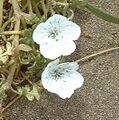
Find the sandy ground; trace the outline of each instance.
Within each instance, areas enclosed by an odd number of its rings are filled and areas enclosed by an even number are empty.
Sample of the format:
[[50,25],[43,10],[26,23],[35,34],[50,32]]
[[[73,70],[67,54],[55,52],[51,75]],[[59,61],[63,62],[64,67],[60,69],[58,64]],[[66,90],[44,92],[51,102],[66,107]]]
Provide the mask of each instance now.
[[[79,89],[77,89],[71,98],[64,100],[60,99],[57,95],[44,91],[44,93],[40,100],[38,101],[29,102],[26,98],[22,98],[6,111],[6,115],[11,120],[119,120],[119,51],[114,51],[109,53],[96,57],[85,62],[80,63],[80,71],[85,79],[84,85]],[[77,49],[74,55],[73,53],[69,59],[70,60],[75,60],[83,57],[90,54],[109,48],[119,46],[119,25],[115,25],[101,20],[88,12],[80,10],[77,10],[75,14],[75,19],[76,23],[80,24],[82,29],[82,34],[80,38],[77,42]],[[96,1],[97,0],[93,1],[99,6],[111,12],[115,15],[119,15],[119,0],[100,0]]]

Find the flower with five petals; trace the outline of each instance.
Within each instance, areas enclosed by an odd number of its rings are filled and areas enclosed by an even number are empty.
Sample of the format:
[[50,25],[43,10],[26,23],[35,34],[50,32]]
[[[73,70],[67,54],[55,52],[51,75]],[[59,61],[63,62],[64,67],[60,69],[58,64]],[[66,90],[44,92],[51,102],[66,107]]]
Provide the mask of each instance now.
[[70,98],[72,94],[73,94],[76,89],[81,87],[84,81],[84,79],[81,74],[77,71],[79,67],[77,63],[76,62],[72,62],[60,63],[59,65],[59,59],[55,59],[57,60],[53,61],[47,65],[47,66],[43,72],[41,77],[42,83],[44,88],[48,90],[49,92],[54,93],[58,95],[63,99],[68,98]]
[[42,55],[46,58],[53,59],[55,59],[61,56],[62,55],[64,56],[69,55],[75,51],[76,46],[74,42],[75,39],[76,41],[79,37],[81,33],[81,30],[79,26],[75,23],[71,21],[69,21],[69,19],[63,16],[58,14],[54,14],[53,16],[48,19],[45,23],[40,23],[36,28],[33,33],[33,39],[36,43],[40,45],[40,51]]

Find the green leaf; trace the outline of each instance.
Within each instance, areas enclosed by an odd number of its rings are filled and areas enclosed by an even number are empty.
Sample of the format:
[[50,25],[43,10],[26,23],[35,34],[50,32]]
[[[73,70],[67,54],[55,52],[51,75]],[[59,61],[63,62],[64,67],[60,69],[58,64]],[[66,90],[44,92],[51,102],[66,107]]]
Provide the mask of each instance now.
[[97,7],[93,4],[90,3],[86,0],[72,0],[71,3],[71,5],[70,6],[74,8],[82,8],[82,9],[86,8],[98,17],[104,20],[112,23],[119,24],[119,17],[114,16],[111,14]]
[[5,92],[5,91],[0,89],[0,101],[5,100],[3,99],[7,98],[7,96]]
[[35,57],[33,53],[23,52],[22,51],[19,58],[20,62],[20,63],[26,65],[24,64],[29,64],[33,62],[35,59]]
[[2,77],[0,79],[0,101],[4,100],[7,96],[5,92],[6,88],[5,86],[4,88],[5,81],[5,77],[1,74]]
[[87,3],[85,6],[85,7],[98,17],[102,18],[103,20],[117,24],[119,24],[119,17],[114,16],[109,13],[105,12],[105,11],[100,9],[94,5],[90,3]]
[[42,73],[44,69],[50,61],[50,60],[44,58],[39,54],[38,54],[35,59],[35,63],[30,67],[29,67],[27,72],[26,73],[31,77],[37,76],[35,78],[37,77],[40,78]]
[[37,84],[33,84],[32,90],[31,93],[37,101],[38,99],[39,101],[40,95],[38,91],[38,89],[36,85]]
[[23,31],[24,33],[23,37],[24,35],[24,37],[20,39],[20,43],[21,43],[25,44],[30,45],[34,44],[34,42],[32,38],[32,35],[34,28],[30,28],[28,29],[27,29]]
[[40,19],[35,15],[37,14],[33,14],[27,17],[25,17],[26,22],[28,25],[32,25],[36,23],[39,23],[40,21]]
[[28,100],[33,101],[34,99],[39,100],[41,95],[40,91],[38,91],[38,88],[36,84],[32,84],[34,85],[32,86],[27,85],[23,87],[17,87],[17,91],[18,91],[20,95],[22,95],[26,96]]

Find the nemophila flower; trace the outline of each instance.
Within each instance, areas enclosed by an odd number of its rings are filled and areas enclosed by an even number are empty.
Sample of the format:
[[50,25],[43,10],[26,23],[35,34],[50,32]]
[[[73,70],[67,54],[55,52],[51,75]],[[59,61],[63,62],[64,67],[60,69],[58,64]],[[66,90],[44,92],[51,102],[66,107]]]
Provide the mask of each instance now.
[[33,39],[36,43],[40,45],[40,51],[42,55],[46,58],[53,59],[55,59],[62,55],[65,56],[65,55],[69,55],[75,51],[76,46],[73,40],[77,40],[79,37],[81,33],[80,27],[75,23],[71,21],[67,20],[69,19],[61,15],[55,14],[53,16],[48,19],[45,23],[40,23],[36,28],[33,33]]
[[43,73],[42,74],[41,78],[43,86],[43,87],[49,91],[58,95],[63,99],[68,98],[72,97],[71,96],[77,88],[81,87],[84,81],[84,80],[81,74],[77,71],[79,67],[77,63],[76,62],[72,62],[62,63],[59,64],[59,59],[56,59],[56,60],[48,64]]

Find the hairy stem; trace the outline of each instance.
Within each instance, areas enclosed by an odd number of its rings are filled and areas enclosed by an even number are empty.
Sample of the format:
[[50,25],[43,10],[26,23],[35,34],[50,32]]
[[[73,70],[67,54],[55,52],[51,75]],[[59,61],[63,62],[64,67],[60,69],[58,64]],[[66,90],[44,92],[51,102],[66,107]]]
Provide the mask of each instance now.
[[101,55],[105,53],[106,53],[119,49],[119,47],[115,47],[113,48],[107,49],[99,52],[97,53],[92,54],[77,60],[75,62],[79,63],[80,62],[85,61],[91,58],[95,57],[99,55]]

